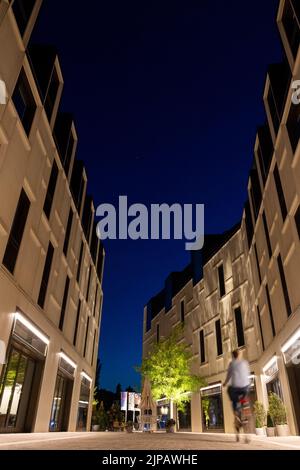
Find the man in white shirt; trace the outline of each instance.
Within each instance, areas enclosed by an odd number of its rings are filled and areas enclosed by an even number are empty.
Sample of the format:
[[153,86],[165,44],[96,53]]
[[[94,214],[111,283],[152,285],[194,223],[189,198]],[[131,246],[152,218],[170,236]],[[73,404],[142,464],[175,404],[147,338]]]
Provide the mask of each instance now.
[[224,386],[230,381],[231,384],[228,388],[228,394],[232,402],[233,410],[235,413],[240,399],[247,396],[250,383],[250,375],[249,362],[241,358],[238,349],[232,352],[233,359],[229,366]]

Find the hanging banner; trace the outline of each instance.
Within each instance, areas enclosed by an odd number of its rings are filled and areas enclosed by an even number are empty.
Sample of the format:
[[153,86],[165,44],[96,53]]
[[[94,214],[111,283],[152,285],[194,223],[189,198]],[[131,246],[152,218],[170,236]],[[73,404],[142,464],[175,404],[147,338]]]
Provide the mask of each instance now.
[[121,392],[121,410],[123,411],[127,411],[127,392]]
[[140,409],[141,401],[141,394],[139,393],[135,393],[134,396],[134,400],[135,404],[134,402],[135,409]]
[[131,392],[129,392],[128,395],[128,410],[130,411],[134,411],[135,407],[135,393]]

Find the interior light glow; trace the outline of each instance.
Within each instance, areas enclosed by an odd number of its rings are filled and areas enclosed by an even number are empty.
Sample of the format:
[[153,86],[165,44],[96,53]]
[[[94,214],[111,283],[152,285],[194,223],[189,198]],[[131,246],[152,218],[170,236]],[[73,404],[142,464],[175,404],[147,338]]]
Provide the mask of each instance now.
[[265,371],[269,369],[269,368],[277,363],[277,356],[273,356],[267,363],[263,368],[263,372],[265,373]]
[[211,389],[218,387],[219,387],[221,388],[222,384],[221,383],[217,383],[217,384],[207,386],[200,389],[200,391],[208,390]]
[[72,361],[64,352],[60,352],[59,354],[60,358],[62,358],[64,360],[75,369],[77,366],[77,364]]
[[286,343],[282,346],[281,351],[284,353],[298,340],[300,339],[300,329],[298,329],[289,339]]
[[21,323],[36,336],[45,344],[48,345],[50,341],[49,342],[49,338],[48,338],[28,320],[22,315],[18,312],[16,312],[15,315],[15,319]]
[[92,382],[92,378],[87,375],[83,370],[81,373],[81,376],[87,380],[91,383]]

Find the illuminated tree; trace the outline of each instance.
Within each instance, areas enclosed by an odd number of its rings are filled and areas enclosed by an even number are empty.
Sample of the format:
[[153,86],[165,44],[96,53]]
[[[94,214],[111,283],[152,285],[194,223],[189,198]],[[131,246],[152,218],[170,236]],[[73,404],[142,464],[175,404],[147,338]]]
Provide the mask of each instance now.
[[184,405],[191,400],[188,392],[198,391],[201,386],[205,385],[204,380],[198,376],[191,373],[190,363],[192,355],[185,343],[180,341],[182,329],[178,327],[171,336],[155,345],[153,349],[147,357],[143,361],[140,371],[143,377],[148,377],[150,381],[153,397],[156,401],[161,398],[165,398],[174,402],[179,410],[184,410]]

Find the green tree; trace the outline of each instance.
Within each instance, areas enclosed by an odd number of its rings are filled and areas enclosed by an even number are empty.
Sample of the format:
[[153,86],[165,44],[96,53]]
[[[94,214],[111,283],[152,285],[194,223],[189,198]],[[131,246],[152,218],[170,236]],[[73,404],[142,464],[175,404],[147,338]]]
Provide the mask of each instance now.
[[198,390],[201,386],[205,385],[205,381],[198,376],[191,373],[190,366],[192,355],[185,343],[180,341],[182,334],[182,328],[176,328],[171,336],[155,345],[153,349],[147,357],[143,361],[142,365],[139,369],[143,377],[148,377],[150,381],[152,393],[155,400],[162,398],[166,398],[174,402],[179,410],[183,410],[186,403],[190,401],[190,396],[185,392],[193,392]]

